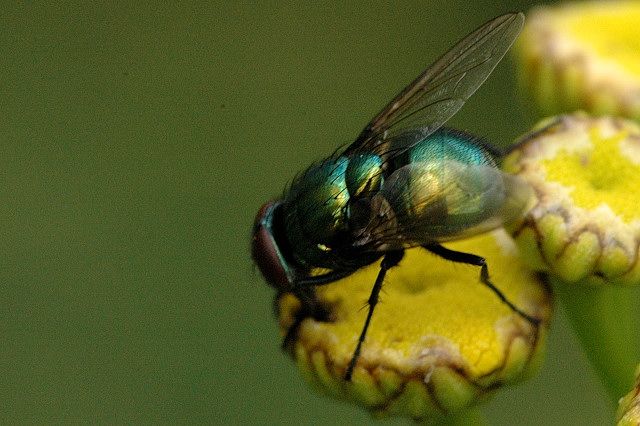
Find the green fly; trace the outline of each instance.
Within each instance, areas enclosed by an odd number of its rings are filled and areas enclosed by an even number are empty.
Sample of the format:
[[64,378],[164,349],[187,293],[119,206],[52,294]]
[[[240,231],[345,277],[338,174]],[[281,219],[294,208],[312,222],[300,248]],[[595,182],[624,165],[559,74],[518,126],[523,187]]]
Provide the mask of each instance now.
[[[329,320],[328,309],[316,298],[315,287],[333,282],[381,259],[379,272],[368,301],[368,313],[345,375],[347,381],[351,380],[387,271],[399,264],[406,248],[419,246],[447,260],[480,267],[480,281],[491,289],[501,301],[532,324],[537,325],[540,320],[519,309],[490,281],[486,261],[482,257],[445,248],[441,243],[483,233],[521,217],[529,199],[530,189],[516,177],[504,174],[497,168],[500,152],[480,139],[460,131],[440,127],[453,115],[487,78],[510,47],[522,29],[524,18],[523,13],[511,13],[493,19],[465,37],[427,69],[393,99],[363,130],[350,146],[313,165],[297,176],[280,199],[266,203],[258,212],[253,228],[252,257],[266,279],[279,293],[292,292],[300,299],[302,306],[283,341],[284,348],[291,344],[302,321],[309,317],[323,321]],[[319,267],[328,272],[319,275],[313,274]]]

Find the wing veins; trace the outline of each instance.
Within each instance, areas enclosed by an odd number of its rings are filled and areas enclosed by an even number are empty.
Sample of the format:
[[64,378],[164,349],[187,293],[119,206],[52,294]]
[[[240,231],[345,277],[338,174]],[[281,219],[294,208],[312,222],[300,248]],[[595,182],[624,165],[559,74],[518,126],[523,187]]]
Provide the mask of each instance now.
[[[424,92],[423,95],[434,91],[450,81],[459,76],[452,91],[454,94],[460,84],[464,79],[468,72],[486,63],[490,59],[488,58],[481,62],[457,73],[439,83],[435,86]],[[446,98],[442,98],[436,99],[432,102],[418,108],[402,116],[389,127],[391,128],[395,127],[399,123],[410,117],[415,115],[427,108],[444,101],[459,99],[464,100],[462,97],[448,97]],[[422,98],[421,95],[414,104]],[[424,86],[425,90],[429,86]]]
[[[426,137],[441,126],[453,115],[487,78],[512,44],[522,28],[524,17],[520,12],[500,16],[484,24],[457,43],[454,47],[439,58],[390,102],[362,131],[354,143],[343,152],[347,155],[354,152],[370,151],[386,157],[392,150],[383,151],[386,139],[412,130],[418,130],[422,127],[421,136]],[[458,100],[447,109],[434,112],[436,116],[430,116],[430,107],[442,100]],[[407,148],[415,144],[418,140],[403,140]],[[407,124],[407,119],[411,117],[415,118]],[[429,99],[434,95],[440,99]],[[457,77],[455,84],[450,83]]]

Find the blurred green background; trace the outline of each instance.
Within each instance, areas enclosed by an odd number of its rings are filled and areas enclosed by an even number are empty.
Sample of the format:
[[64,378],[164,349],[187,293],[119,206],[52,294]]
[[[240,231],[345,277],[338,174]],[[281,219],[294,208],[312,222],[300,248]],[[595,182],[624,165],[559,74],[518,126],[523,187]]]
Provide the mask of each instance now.
[[[0,15],[0,283],[0,419],[3,423],[57,421],[235,423],[366,424],[373,420],[361,409],[315,395],[302,381],[290,360],[280,352],[277,328],[272,313],[272,292],[252,266],[248,252],[251,223],[260,203],[278,195],[297,171],[352,139],[385,102],[458,39],[488,19],[508,11],[529,9],[526,3],[447,1],[443,2],[292,4],[221,2],[155,6],[123,3],[60,4],[4,3]],[[494,424],[609,424],[612,420],[612,408],[559,311],[550,337],[547,360],[539,377],[498,394],[485,408]],[[536,121],[518,102],[509,60],[504,63],[450,123],[505,146]]]

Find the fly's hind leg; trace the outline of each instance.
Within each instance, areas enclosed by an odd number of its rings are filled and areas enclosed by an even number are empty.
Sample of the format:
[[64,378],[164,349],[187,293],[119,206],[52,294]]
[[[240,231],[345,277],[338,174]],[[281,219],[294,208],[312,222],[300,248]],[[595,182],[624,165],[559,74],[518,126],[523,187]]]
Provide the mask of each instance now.
[[431,252],[443,258],[454,262],[467,264],[481,267],[480,274],[480,278],[481,282],[494,292],[496,296],[512,310],[529,322],[535,326],[539,325],[541,320],[528,314],[521,310],[506,298],[502,291],[495,286],[490,280],[486,261],[483,257],[468,253],[460,252],[448,249],[437,243],[423,245],[422,247]]

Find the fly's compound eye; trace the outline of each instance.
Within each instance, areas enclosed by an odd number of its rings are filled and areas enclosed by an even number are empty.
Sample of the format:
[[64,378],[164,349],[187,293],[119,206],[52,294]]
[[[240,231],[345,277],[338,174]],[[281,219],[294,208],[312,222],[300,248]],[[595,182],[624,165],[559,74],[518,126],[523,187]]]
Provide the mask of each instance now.
[[291,284],[287,272],[287,266],[274,236],[274,213],[279,204],[275,202],[268,202],[261,207],[256,216],[254,224],[251,246],[252,258],[269,284],[280,291],[291,291]]

